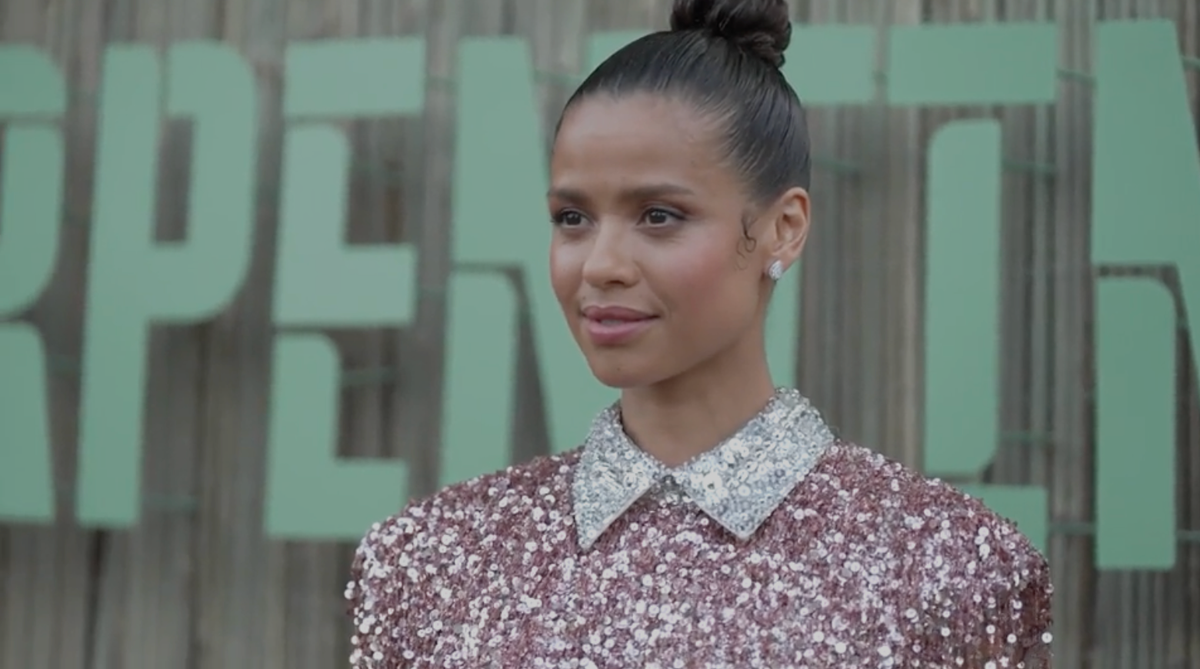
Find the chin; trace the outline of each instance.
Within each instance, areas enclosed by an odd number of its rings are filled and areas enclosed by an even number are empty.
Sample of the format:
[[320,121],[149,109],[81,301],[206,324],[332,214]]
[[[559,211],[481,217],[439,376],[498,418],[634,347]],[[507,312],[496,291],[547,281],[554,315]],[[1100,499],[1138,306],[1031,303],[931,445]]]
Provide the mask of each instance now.
[[604,385],[616,389],[625,389],[650,386],[662,379],[648,365],[629,359],[633,356],[624,356],[593,352],[586,356],[588,365],[595,378]]
[[601,383],[611,388],[618,389],[625,389],[642,385],[640,375],[632,374],[627,370],[623,370],[611,365],[600,365],[592,364],[589,360],[589,366],[595,378]]

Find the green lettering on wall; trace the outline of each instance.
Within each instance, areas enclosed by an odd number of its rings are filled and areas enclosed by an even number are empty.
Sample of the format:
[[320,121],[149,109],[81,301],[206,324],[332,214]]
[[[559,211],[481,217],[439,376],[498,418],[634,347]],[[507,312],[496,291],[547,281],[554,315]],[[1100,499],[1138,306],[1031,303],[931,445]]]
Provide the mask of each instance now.
[[513,458],[509,440],[513,434],[517,370],[517,335],[519,306],[514,287],[499,273],[457,271],[450,279],[447,331],[447,352],[439,483],[445,486],[506,468]]
[[[402,326],[411,323],[415,307],[417,253],[409,244],[353,249],[346,241],[347,188],[351,156],[347,137],[331,123],[288,123],[284,145],[280,224],[277,248],[274,321],[277,326],[299,328]],[[277,337],[272,383],[265,528],[271,536],[301,539],[357,539],[369,524],[397,510],[406,497],[408,468],[403,462],[369,461],[346,463],[337,458],[338,358],[332,343],[322,334],[282,334]],[[418,114],[424,106],[424,38],[328,41],[289,45],[286,57],[284,112],[287,119]]]
[[980,24],[912,25],[892,27],[889,32],[887,86],[887,100],[891,105],[921,105],[1047,104],[1055,101],[1057,89],[1057,26],[1052,23],[1005,22]]
[[256,164],[256,93],[250,69],[233,49],[220,43],[182,43],[170,47],[167,57],[166,114],[194,121],[193,159],[189,198],[187,241],[156,244],[154,236],[154,208],[160,116],[160,69],[153,46],[112,46],[105,51],[99,109],[99,128],[95,204],[86,313],[80,434],[78,516],[84,526],[130,526],[138,519],[148,328],[155,323],[192,323],[213,317],[229,303],[244,278],[251,248]]
[[[925,473],[933,475],[975,475],[990,463],[996,450],[999,374],[1000,223],[1001,144],[999,123],[993,120],[953,123],[939,129],[930,143],[927,179],[927,249],[925,358],[927,395],[925,405]],[[982,499],[994,510],[1016,521],[1034,544],[1044,551],[1047,544],[1048,497],[1044,488],[976,485],[965,491]]]
[[[1095,264],[1171,265],[1177,270],[1184,300],[1194,303],[1200,296],[1200,163],[1174,24],[1168,21],[1102,23],[1097,29],[1095,72],[1092,253]],[[1124,279],[1102,279],[1097,300],[1097,468],[1096,497],[1098,566],[1107,569],[1169,569],[1175,564],[1175,474],[1174,393],[1174,310],[1143,281],[1123,288]],[[1193,352],[1200,350],[1200,337],[1194,317],[1187,324]]]
[[[161,85],[154,50],[124,45],[107,50],[101,90],[95,213],[85,330],[78,514],[84,525],[130,526],[138,515],[147,327],[207,319],[224,308],[244,278],[252,237],[257,115],[252,75],[234,52],[217,43],[183,43],[168,51],[167,114],[197,123],[186,243],[155,243],[153,213]],[[519,39],[470,39],[462,45],[454,214],[456,273],[451,279],[443,484],[497,469],[509,461],[518,312],[529,309],[556,451],[577,445],[591,416],[616,393],[596,384],[562,323],[545,268],[550,233],[542,203],[545,170],[528,48]],[[349,248],[341,235],[349,148],[332,126],[297,121],[420,112],[424,84],[423,39],[309,42],[289,51],[285,106],[287,118],[275,323],[291,329],[407,325],[414,307],[416,257],[411,247]],[[974,477],[994,456],[998,391],[998,133],[991,121],[944,127],[930,151],[926,472],[937,475]],[[1200,293],[1200,268],[1193,252],[1200,238],[1200,161],[1171,22],[1101,23],[1097,32],[1093,256],[1096,263],[1176,267],[1185,297]],[[1112,277],[1097,287],[1097,562],[1105,569],[1169,568],[1174,563],[1174,307],[1163,285]],[[395,510],[405,497],[403,462],[340,462],[336,457],[338,363],[335,348],[320,334],[282,334],[275,348],[266,529],[275,535],[311,539],[357,538],[365,525]],[[0,45],[0,116],[7,124],[0,202],[0,318],[14,318],[36,301],[53,273],[62,207],[63,142],[54,120],[66,107],[65,86],[51,59],[34,48]],[[1042,103],[1054,99],[1055,26],[1007,23],[978,26],[915,26],[891,30],[886,101],[905,105]],[[0,434],[0,518],[50,523],[54,513],[45,352],[35,327],[0,321]],[[785,72],[807,104],[865,104],[875,99],[874,27],[798,25]],[[777,294],[766,332],[769,355],[780,382],[792,381],[797,342],[800,272],[795,267]],[[1044,542],[1046,492],[1026,487],[963,486]],[[641,33],[595,34],[588,49],[592,65]]]
[[[542,141],[538,130],[531,59],[525,39],[505,37],[466,37],[459,45],[458,108],[452,202],[452,257],[456,266],[448,297],[448,338],[439,483],[447,485],[504,468],[510,463],[517,376],[518,314],[526,306],[535,322],[559,323],[552,294],[547,306],[547,285],[535,283],[546,276],[544,264],[548,247],[548,218],[542,208],[545,186],[545,167],[537,157]],[[521,260],[539,258],[543,266],[526,268]],[[539,344],[548,334],[541,328],[534,333]],[[563,363],[578,372],[577,357]],[[550,337],[570,337],[564,328]],[[539,292],[517,299],[524,289]]]
[[1174,303],[1167,287],[1151,280],[1103,280],[1096,287],[1096,353],[1098,382],[1096,397],[1095,513],[1096,521],[1096,566],[1101,569],[1169,570],[1174,566],[1176,554],[1175,535],[1175,387],[1177,334]]
[[876,48],[877,28],[867,25],[811,25],[794,23],[792,40],[785,54],[786,60],[781,70],[807,106],[838,105],[859,105],[871,103],[876,98]]
[[989,119],[949,123],[936,131],[930,142],[927,174],[925,347],[927,400],[925,408],[925,472],[936,475],[970,475],[981,471],[994,459],[998,426],[1000,323],[998,303],[1000,295],[1001,155],[1000,124]]
[[[924,472],[934,476],[975,477],[994,459],[997,445],[1000,386],[1000,301],[1001,147],[999,123],[990,121],[957,121],[938,130],[930,146],[926,196],[927,236],[925,331]],[[1052,103],[1056,98],[1057,31],[1053,25],[1011,23],[897,27],[890,30],[887,99],[892,105],[942,105]],[[1034,544],[1044,551],[1047,543],[1048,497],[1045,489],[1022,486],[971,485],[968,491],[1017,523]]]
[[[56,120],[65,111],[66,97],[62,74],[45,53],[26,46],[0,45],[0,122],[6,123],[0,172],[0,319],[21,314],[37,300],[52,277],[59,242],[63,187],[64,147],[60,129],[46,120]],[[55,511],[51,445],[48,430],[46,356],[41,336],[32,325],[0,322],[0,520],[52,523]]]
[[401,462],[350,462],[337,459],[340,363],[335,345],[322,334],[281,334],[275,343],[269,423],[269,458],[265,528],[269,536],[297,540],[358,539],[369,525],[395,512],[402,505],[407,467]]
[[6,89],[0,96],[0,120],[8,122],[5,133],[0,208],[0,224],[3,234],[0,238],[0,314],[16,314],[30,307],[42,293],[53,275],[59,242],[63,189],[64,148],[61,132],[57,125],[27,118],[31,116],[58,116],[64,112],[65,101],[61,89],[64,85],[60,74],[42,53],[23,47],[0,47],[0,85]]

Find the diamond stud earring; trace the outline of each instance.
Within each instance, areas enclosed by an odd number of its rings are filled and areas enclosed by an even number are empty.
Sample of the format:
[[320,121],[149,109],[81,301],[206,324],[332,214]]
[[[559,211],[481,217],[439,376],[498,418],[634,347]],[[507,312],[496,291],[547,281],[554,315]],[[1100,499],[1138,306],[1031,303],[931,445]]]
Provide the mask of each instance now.
[[784,264],[779,260],[775,260],[768,266],[767,274],[770,279],[777,282],[782,276],[784,272]]

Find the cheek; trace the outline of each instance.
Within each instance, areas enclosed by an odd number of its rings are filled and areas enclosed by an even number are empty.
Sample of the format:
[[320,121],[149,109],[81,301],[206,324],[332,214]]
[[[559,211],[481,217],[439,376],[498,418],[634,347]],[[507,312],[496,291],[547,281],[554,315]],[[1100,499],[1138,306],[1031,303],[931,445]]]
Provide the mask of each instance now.
[[753,260],[749,257],[739,259],[737,242],[722,236],[680,249],[673,262],[660,267],[660,280],[670,282],[673,305],[687,320],[694,321],[731,316],[729,311],[748,301],[753,303],[752,289],[748,276]]
[[560,303],[564,303],[573,298],[577,291],[581,277],[582,266],[569,247],[556,240],[551,244],[549,256],[549,268],[551,284],[556,296]]

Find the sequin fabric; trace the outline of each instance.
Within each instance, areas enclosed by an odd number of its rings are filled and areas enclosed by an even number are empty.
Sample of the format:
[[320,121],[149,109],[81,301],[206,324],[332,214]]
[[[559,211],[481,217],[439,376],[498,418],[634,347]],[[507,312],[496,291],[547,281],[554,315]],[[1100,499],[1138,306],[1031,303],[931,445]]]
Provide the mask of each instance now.
[[542,458],[448,488],[370,529],[358,548],[347,592],[353,623],[351,666],[356,669],[445,668],[557,668],[706,667],[800,669],[1049,667],[1051,585],[1045,560],[1011,524],[945,483],[929,480],[865,448],[833,439],[818,413],[793,391],[781,391],[765,410],[729,440],[680,469],[666,469],[628,443],[615,408],[599,415],[584,446],[558,456]]
[[806,474],[833,439],[833,434],[807,399],[794,390],[780,389],[762,411],[731,437],[681,467],[669,469],[634,445],[623,430],[618,406],[609,407],[595,419],[572,481],[572,502],[580,546],[586,550],[611,523],[648,492],[679,493],[690,499],[697,507],[740,539],[748,539]]

